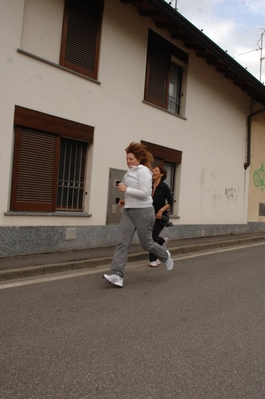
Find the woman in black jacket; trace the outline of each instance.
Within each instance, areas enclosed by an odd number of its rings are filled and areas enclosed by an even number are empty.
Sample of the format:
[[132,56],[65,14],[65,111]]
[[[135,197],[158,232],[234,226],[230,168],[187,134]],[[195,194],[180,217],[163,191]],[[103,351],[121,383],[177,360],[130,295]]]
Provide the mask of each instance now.
[[[164,181],[167,176],[167,171],[161,164],[153,169],[153,187],[152,191],[153,201],[153,205],[155,212],[156,217],[155,222],[153,229],[153,240],[159,244],[165,246],[168,241],[168,238],[163,238],[159,236],[165,225],[162,220],[162,216],[167,214],[170,209],[172,209],[173,203],[173,198],[171,194],[170,189]],[[149,254],[150,267],[157,267],[160,263],[160,261],[154,254],[150,253]]]

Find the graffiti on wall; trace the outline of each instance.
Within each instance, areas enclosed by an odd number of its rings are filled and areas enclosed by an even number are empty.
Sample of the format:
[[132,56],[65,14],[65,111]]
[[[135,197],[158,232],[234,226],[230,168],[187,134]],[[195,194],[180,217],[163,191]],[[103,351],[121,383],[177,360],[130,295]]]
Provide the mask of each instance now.
[[262,163],[260,169],[254,171],[253,178],[254,183],[255,187],[260,188],[263,192],[265,188],[265,178],[264,163]]
[[225,188],[225,195],[228,200],[237,201],[239,193],[239,188],[237,187],[238,188],[231,187],[233,188]]

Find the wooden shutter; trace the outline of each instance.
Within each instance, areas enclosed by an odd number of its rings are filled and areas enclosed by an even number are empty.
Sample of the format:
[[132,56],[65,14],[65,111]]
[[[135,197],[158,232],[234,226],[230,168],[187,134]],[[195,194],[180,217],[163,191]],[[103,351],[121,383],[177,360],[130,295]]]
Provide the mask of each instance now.
[[93,143],[94,127],[75,122],[43,113],[29,109],[18,106],[15,106],[15,112],[14,121],[15,125],[24,127],[29,128],[36,131],[45,131],[45,132],[70,138],[82,141],[89,143]]
[[166,51],[152,43],[149,43],[148,49],[147,62],[146,84],[145,95],[145,100],[153,103],[159,106],[167,109],[168,101],[168,90],[170,66],[170,54]]
[[95,2],[89,2],[86,0],[66,0],[63,27],[61,50],[60,64],[68,68],[93,78],[97,80],[97,75],[99,52],[100,35],[102,15],[102,6],[101,1],[98,2],[99,6],[97,7]]
[[169,162],[177,164],[181,163],[182,159],[182,151],[176,150],[171,148],[160,146],[157,145],[149,142],[143,141],[140,142],[145,145],[147,150],[152,153],[153,157],[156,158],[162,159]]
[[14,159],[11,200],[11,210],[16,211],[55,211],[56,190],[59,149],[59,136],[44,133],[19,127],[16,128]]

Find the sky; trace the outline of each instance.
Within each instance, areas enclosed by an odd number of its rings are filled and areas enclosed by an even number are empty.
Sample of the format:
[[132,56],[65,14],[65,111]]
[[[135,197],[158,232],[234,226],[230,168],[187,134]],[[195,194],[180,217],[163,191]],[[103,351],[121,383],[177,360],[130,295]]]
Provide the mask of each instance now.
[[[181,14],[200,30],[203,29],[203,33],[216,43],[220,47],[227,52],[233,58],[259,80],[265,84],[265,58],[261,63],[261,58],[265,57],[265,0],[177,0],[177,11]],[[176,0],[172,0],[171,5],[174,9]],[[169,3],[171,0],[164,0]]]

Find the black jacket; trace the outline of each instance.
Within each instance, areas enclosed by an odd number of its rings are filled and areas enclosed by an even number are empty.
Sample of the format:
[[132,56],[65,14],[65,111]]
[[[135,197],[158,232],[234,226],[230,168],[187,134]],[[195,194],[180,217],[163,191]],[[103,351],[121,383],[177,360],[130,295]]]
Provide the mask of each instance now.
[[173,206],[173,199],[172,195],[168,186],[165,182],[161,181],[157,187],[153,195],[153,205],[156,213],[167,203],[171,206],[171,210]]

